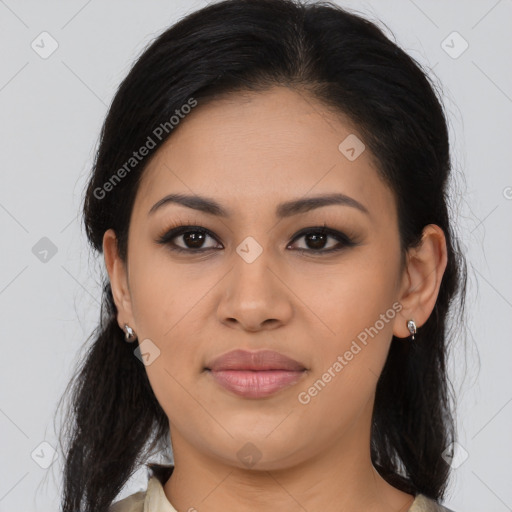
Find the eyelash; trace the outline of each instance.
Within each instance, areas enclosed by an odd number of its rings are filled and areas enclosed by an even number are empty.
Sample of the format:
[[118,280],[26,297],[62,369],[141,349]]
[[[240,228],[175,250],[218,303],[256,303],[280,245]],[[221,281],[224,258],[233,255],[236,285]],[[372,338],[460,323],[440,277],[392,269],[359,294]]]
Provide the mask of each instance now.
[[[352,238],[341,232],[328,227],[324,224],[323,226],[310,227],[302,230],[294,236],[291,243],[294,243],[304,236],[309,234],[322,235],[327,235],[337,240],[342,245],[337,247],[325,250],[323,249],[295,249],[302,253],[308,253],[321,256],[331,254],[356,245],[358,244]],[[180,253],[196,254],[219,249],[214,248],[200,249],[186,249],[176,246],[171,240],[187,233],[198,233],[209,236],[219,243],[215,236],[207,229],[193,224],[185,223],[181,223],[164,232],[157,240],[157,243],[164,245],[169,245],[170,250]]]

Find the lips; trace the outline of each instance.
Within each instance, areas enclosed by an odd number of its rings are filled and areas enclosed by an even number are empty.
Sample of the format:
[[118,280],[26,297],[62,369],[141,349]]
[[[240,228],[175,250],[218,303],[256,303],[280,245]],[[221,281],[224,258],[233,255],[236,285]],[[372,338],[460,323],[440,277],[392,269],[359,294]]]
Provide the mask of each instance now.
[[277,352],[270,350],[264,350],[256,352],[252,352],[244,350],[233,350],[216,358],[207,365],[206,369],[213,371],[232,370],[247,370],[260,371],[271,370],[302,371],[306,368],[297,361]]
[[299,362],[275,351],[267,350],[256,352],[251,352],[243,350],[234,350],[218,357],[208,364],[205,369],[222,388],[244,398],[264,398],[295,384],[306,374],[306,368]]

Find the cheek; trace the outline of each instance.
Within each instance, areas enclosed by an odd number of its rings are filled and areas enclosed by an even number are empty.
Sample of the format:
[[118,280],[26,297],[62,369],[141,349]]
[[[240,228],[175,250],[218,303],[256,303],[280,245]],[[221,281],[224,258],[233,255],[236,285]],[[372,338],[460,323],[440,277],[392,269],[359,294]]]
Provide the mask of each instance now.
[[195,279],[187,270],[185,265],[173,263],[164,248],[142,250],[134,253],[130,263],[130,284],[133,312],[139,330],[144,333],[146,337],[153,337],[163,343],[176,337],[176,333],[182,326],[183,321],[192,313],[199,300],[205,293],[205,289],[214,284],[214,280],[207,276]]
[[[390,257],[383,251],[365,250],[342,265],[327,270],[323,273],[317,273],[313,281],[306,280],[307,286],[308,305],[322,322],[320,326],[323,333],[318,341],[322,347],[315,356],[318,364],[313,377],[328,381],[330,386],[343,395],[347,393],[360,392],[366,394],[372,390],[385,362],[389,348],[395,319],[402,306],[396,301],[397,265],[396,258]],[[329,369],[337,378],[331,378],[328,374],[322,379],[322,375]]]
[[138,254],[134,254],[130,262],[130,286],[132,297],[132,306],[140,342],[145,343],[149,351],[157,354],[146,367],[147,374],[156,395],[162,405],[179,402],[182,395],[190,396],[183,389],[190,389],[202,367],[202,362],[199,344],[201,338],[199,326],[205,323],[199,317],[201,309],[200,299],[205,295],[205,286],[214,286],[216,280],[211,276],[194,279],[179,265],[171,265],[161,250],[143,255],[142,251]]
[[171,421],[177,421],[176,414],[183,414],[185,418],[196,418],[200,421],[205,421],[201,416],[202,408],[195,398],[194,387],[201,370],[201,353],[199,344],[201,339],[198,327],[201,323],[200,314],[200,299],[204,294],[204,284],[194,283],[179,267],[159,262],[155,259],[150,263],[146,263],[134,272],[134,276],[132,294],[134,306],[134,313],[138,328],[144,338],[149,339],[158,349],[158,356],[145,368],[153,391],[162,408]]
[[[393,297],[385,283],[378,287],[372,279],[373,274],[367,274],[369,281],[364,283],[359,280],[347,277],[329,297],[337,300],[336,305],[330,300],[323,299],[322,319],[328,324],[331,331],[318,340],[317,348],[314,359],[315,363],[308,381],[298,390],[302,424],[318,432],[329,429],[317,418],[325,418],[327,410],[333,424],[342,426],[347,426],[362,413],[372,398],[380,375],[388,354],[392,335],[394,319],[400,306],[393,307]],[[318,297],[318,305],[322,302]]]
[[[376,258],[377,251],[370,255],[366,250],[337,266],[327,267],[322,271],[317,271],[315,275],[303,280],[303,292],[307,298],[307,304],[316,315],[324,322],[326,336],[330,333],[333,339],[345,339],[354,337],[366,328],[372,326],[392,305],[396,299],[397,285],[397,265],[383,256]],[[391,324],[387,323],[385,330],[389,330]]]

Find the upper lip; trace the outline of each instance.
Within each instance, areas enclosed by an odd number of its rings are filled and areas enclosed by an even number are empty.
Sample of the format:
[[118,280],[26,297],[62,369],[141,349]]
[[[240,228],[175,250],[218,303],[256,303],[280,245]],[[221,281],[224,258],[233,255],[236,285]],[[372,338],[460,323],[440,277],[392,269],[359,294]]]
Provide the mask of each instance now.
[[238,349],[226,353],[212,360],[205,368],[212,371],[231,370],[276,370],[301,371],[306,369],[302,364],[295,360],[282,354],[272,350],[263,350],[255,352]]

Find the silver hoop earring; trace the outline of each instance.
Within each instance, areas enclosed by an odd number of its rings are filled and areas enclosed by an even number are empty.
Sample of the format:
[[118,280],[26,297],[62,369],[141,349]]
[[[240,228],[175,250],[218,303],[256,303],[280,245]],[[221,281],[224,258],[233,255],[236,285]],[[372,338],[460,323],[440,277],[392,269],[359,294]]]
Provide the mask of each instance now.
[[414,341],[416,332],[417,332],[417,327],[414,321],[414,320],[411,319],[407,321],[407,327],[411,335],[411,340]]
[[129,343],[130,343],[134,342],[137,338],[132,328],[126,324],[125,325],[125,341]]

